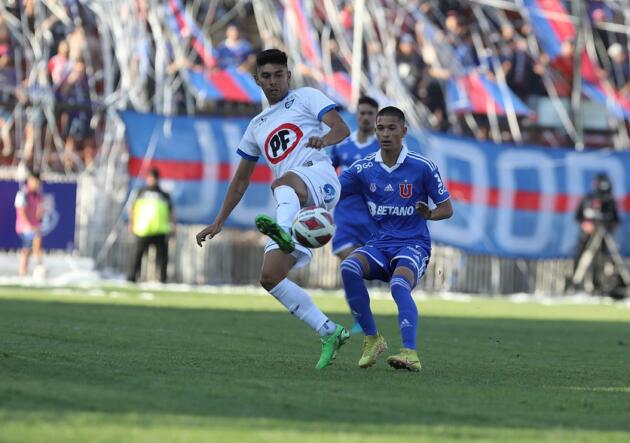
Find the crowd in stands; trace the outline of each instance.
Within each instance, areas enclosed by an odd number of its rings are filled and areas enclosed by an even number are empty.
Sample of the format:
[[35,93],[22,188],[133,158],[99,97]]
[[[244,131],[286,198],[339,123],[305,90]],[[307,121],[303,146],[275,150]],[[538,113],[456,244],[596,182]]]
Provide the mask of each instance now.
[[[261,102],[230,104],[223,100],[200,95],[191,84],[188,72],[252,71],[256,50],[273,46],[283,48],[290,54],[297,84],[329,85],[343,97],[343,86],[330,81],[332,74],[351,74],[354,27],[354,2],[348,0],[300,1],[310,29],[294,28],[308,34],[317,47],[317,60],[292,45],[286,26],[288,16],[279,12],[275,20],[286,27],[274,26],[274,10],[279,11],[285,3],[269,0],[259,2],[243,1],[206,2],[199,0],[147,0],[96,2],[77,0],[4,0],[0,10],[0,164],[23,164],[36,170],[49,169],[73,173],[92,166],[106,140],[117,108],[169,114],[220,113],[255,113]],[[424,124],[438,130],[473,136],[482,140],[525,141],[554,145],[572,145],[565,129],[540,127],[534,115],[518,115],[518,124],[524,135],[516,134],[507,115],[453,110],[446,93],[448,81],[477,71],[500,85],[505,83],[515,95],[534,110],[539,98],[568,99],[573,91],[576,39],[564,41],[557,56],[546,55],[532,28],[531,18],[515,7],[504,10],[484,6],[485,1],[443,0],[419,0],[404,2],[381,0],[367,3],[381,7],[382,16],[376,10],[368,10],[362,46],[362,92],[396,102],[411,103]],[[630,99],[630,64],[623,4],[614,0],[587,0],[584,17],[588,17],[586,45],[594,63],[582,63],[582,76],[609,85],[624,100]],[[196,36],[193,25],[182,26],[185,12],[202,31]],[[617,130],[627,132],[627,118],[622,118]],[[600,144],[611,145],[614,129]],[[571,2],[564,2],[567,11],[572,12]],[[388,64],[393,59],[394,72]]]
[[37,170],[41,169],[41,164],[54,158],[57,168],[70,172],[93,162],[97,144],[94,131],[98,126],[98,121],[94,119],[94,107],[90,98],[102,93],[102,83],[97,80],[103,69],[102,58],[99,52],[97,22],[80,3],[64,2],[53,3],[54,10],[42,17],[44,6],[35,0],[28,0],[21,2],[9,2],[0,15],[0,48],[2,55],[0,66],[0,94],[1,156],[4,162],[18,160]]
[[[458,125],[460,132],[468,132],[480,139],[491,139],[488,113],[475,115],[475,125],[462,124],[463,116],[452,112],[448,120],[448,108],[444,94],[444,82],[458,74],[452,70],[453,65],[467,72],[481,72],[493,81],[504,82],[514,94],[533,109],[540,97],[569,98],[574,87],[575,38],[562,42],[559,55],[553,56],[544,52],[544,46],[538,43],[530,20],[521,11],[511,10],[506,11],[494,10],[484,18],[480,18],[475,2],[446,1],[437,3],[421,3],[420,10],[435,24],[441,24],[438,38],[427,39],[427,34],[411,14],[405,17],[408,25],[398,41],[397,60],[398,70],[410,93],[427,105],[434,117],[435,128],[446,131],[453,125]],[[611,25],[621,25],[616,30],[625,29],[623,8],[615,8],[602,0],[588,0],[585,14],[590,20],[585,45],[596,54],[598,63],[590,63],[584,56],[581,60],[581,76],[596,82],[602,81],[608,83],[626,99],[630,98],[630,64],[628,58],[628,41],[625,33],[611,32]],[[532,116],[527,116],[528,140],[535,143],[568,146],[573,143],[564,131],[541,127]],[[453,50],[455,63],[444,63],[439,54],[440,49],[435,43],[442,38]],[[498,116],[498,124],[503,141],[513,141],[513,136],[507,130],[506,118]],[[566,11],[571,11],[569,2],[565,2]],[[624,130],[627,134],[627,115]],[[611,145],[608,139],[603,144]]]

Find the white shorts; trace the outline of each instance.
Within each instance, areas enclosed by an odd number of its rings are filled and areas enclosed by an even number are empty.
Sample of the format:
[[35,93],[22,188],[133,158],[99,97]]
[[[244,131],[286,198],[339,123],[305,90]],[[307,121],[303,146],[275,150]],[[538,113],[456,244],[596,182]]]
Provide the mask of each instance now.
[[[298,269],[303,267],[309,264],[311,260],[313,254],[311,250],[301,245],[296,242],[295,246],[295,250],[290,254],[296,259],[296,263],[293,265],[293,269]],[[265,247],[264,252],[265,254],[272,250],[279,249],[279,247],[275,241],[269,239]]]
[[324,160],[317,162],[309,162],[305,165],[290,169],[288,172],[292,172],[299,176],[306,185],[309,192],[307,206],[313,205],[325,208],[328,210],[332,210],[339,200],[340,196],[341,186],[338,177],[334,168],[329,161]]
[[[288,172],[292,172],[299,176],[306,185],[309,193],[308,200],[306,206],[314,205],[328,210],[332,210],[339,200],[341,187],[338,177],[335,170],[329,161],[320,161],[318,162],[308,162],[304,165],[290,169]],[[311,250],[296,243],[296,248],[292,254],[297,260],[293,268],[297,269],[305,266],[309,264],[313,254]],[[275,241],[269,240],[266,245],[264,253],[279,248]]]

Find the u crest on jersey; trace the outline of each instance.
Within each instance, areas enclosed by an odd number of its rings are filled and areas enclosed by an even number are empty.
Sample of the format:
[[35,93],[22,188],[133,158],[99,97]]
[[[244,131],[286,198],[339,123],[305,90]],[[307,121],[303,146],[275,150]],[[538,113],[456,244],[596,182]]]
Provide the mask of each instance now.
[[408,183],[403,183],[399,184],[399,193],[402,198],[408,198],[412,196],[412,184]]

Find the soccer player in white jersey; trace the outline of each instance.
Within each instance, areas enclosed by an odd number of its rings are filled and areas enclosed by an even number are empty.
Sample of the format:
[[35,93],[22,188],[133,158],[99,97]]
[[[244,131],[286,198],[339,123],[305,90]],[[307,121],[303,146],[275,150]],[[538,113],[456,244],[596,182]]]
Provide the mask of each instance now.
[[[418,310],[410,293],[426,270],[431,252],[431,242],[427,224],[427,220],[441,220],[451,217],[453,213],[449,194],[440,176],[437,166],[428,158],[408,150],[402,142],[407,130],[404,113],[399,109],[391,106],[379,110],[376,119],[376,134],[381,150],[356,162],[341,175],[342,198],[351,195],[358,195],[365,199],[370,215],[377,225],[377,233],[363,246],[355,250],[341,265],[341,273],[347,300],[355,320],[359,322],[365,334],[363,352],[358,364],[362,369],[374,365],[378,357],[387,347],[386,341],[378,331],[370,307],[369,295],[364,280],[379,280],[389,282],[392,295],[398,307],[398,321],[403,345],[400,353],[389,356],[387,360],[393,368],[420,371],[421,365],[416,349],[416,339],[418,320]],[[433,209],[429,209],[428,199],[436,205]]]
[[252,119],[239,144],[237,152],[242,158],[228,188],[222,207],[215,221],[197,234],[196,239],[200,247],[207,238],[211,239],[220,232],[224,223],[245,193],[258,158],[263,155],[274,176],[271,188],[277,203],[276,220],[264,215],[256,217],[256,227],[271,238],[265,248],[260,282],[286,309],[318,332],[321,338],[322,350],[316,368],[321,369],[327,366],[350,335],[346,328],[331,321],[314,303],[306,291],[287,278],[290,269],[308,264],[312,255],[311,250],[295,243],[290,232],[293,218],[302,207],[314,205],[332,209],[340,198],[340,184],[329,158],[321,148],[338,143],[349,135],[350,130],[337,111],[338,106],[319,90],[307,87],[289,90],[291,74],[287,67],[287,55],[278,49],[270,49],[257,54],[255,79],[271,105]]

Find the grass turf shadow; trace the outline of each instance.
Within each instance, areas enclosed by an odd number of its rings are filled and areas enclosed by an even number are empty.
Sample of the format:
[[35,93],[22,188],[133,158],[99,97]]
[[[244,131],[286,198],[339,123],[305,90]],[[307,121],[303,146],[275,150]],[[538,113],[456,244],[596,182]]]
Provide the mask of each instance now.
[[[362,341],[356,338],[342,350],[334,365],[321,372],[313,368],[319,353],[318,339],[312,332],[284,312],[242,311],[49,302],[6,299],[0,302],[0,408],[13,411],[90,411],[110,413],[172,414],[365,424],[426,424],[511,427],[545,429],[558,427],[613,431],[630,431],[630,400],[628,368],[630,364],[628,323],[613,322],[505,319],[499,318],[421,317],[419,349],[425,367],[420,374],[393,371],[382,361],[367,371],[356,367]],[[377,316],[377,322],[393,349],[398,341],[395,316]]]

